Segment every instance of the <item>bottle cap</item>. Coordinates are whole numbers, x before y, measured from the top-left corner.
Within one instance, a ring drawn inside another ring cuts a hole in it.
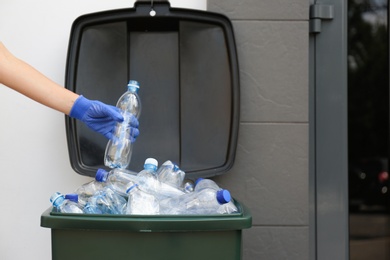
[[[65,199],[68,199],[69,200],[77,203],[78,201],[78,194],[72,193],[71,194],[67,194],[65,195]]]
[[[217,191],[217,200],[220,204],[224,204],[230,202],[231,198],[231,195],[229,191],[225,189],[224,189]]]
[[[179,166],[175,164],[173,164],[173,171],[175,172],[180,170]]]
[[[106,170],[99,168],[96,173],[95,178],[96,181],[101,182],[105,182],[107,178],[108,172]]]
[[[138,82],[134,80],[130,80],[127,86],[128,86],[128,91],[134,92],[138,92],[139,88],[139,84]]]
[[[152,158],[148,158],[145,160],[144,167],[146,169],[154,169],[152,170],[156,171],[158,166],[158,161],[156,159]]]

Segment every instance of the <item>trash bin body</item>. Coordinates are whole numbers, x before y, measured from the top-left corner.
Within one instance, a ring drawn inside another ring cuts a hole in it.
[[[52,252],[52,259],[59,260],[83,259],[88,260],[125,259],[160,260],[193,260],[198,259],[229,260],[240,260],[242,255],[242,229],[250,228],[252,219],[249,210],[242,204],[236,201],[236,205],[241,212],[227,215],[216,215],[202,216],[198,215],[158,216],[97,215],[73,214],[64,214],[52,212],[52,208],[47,209],[41,216],[41,226],[51,228]]]

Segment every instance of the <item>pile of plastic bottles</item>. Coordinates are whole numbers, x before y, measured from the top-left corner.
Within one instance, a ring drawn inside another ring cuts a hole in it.
[[[100,168],[96,173],[95,180],[82,185],[76,189],[74,193],[68,194],[54,193],[50,199],[54,211],[65,213],[104,214],[171,215],[192,215],[229,214],[239,212],[231,196],[229,191],[220,187],[217,183],[210,179],[199,178],[194,182],[185,179],[185,172],[181,170],[178,166],[170,161],[166,161],[159,168],[157,160],[148,157],[145,162],[143,170],[137,173],[129,170],[119,168],[115,168],[109,171]]]

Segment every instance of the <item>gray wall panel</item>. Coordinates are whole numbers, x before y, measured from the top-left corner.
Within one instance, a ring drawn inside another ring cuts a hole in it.
[[[308,22],[244,21],[234,21],[234,26],[240,66],[241,90],[241,121],[254,121],[258,122],[262,121],[275,122],[308,122]]]
[[[214,179],[222,186],[231,190],[232,194],[251,209],[253,220],[253,228],[243,230],[244,260],[267,259],[309,260],[309,122],[309,100],[308,96],[309,88],[309,34],[308,30],[309,0],[208,0],[208,10],[223,13],[232,19],[235,32],[240,70],[241,98],[241,123],[235,164],[229,172]]]
[[[304,20],[308,19],[309,12],[308,11],[309,2],[306,0],[208,0],[208,10],[223,13],[230,17],[232,19],[250,19],[257,20],[255,19],[276,20]]]
[[[235,164],[229,173],[213,178],[219,183],[230,190],[235,198],[239,199],[251,209],[253,220],[253,225],[308,225],[308,124],[241,124],[240,128],[239,141]]]
[[[252,229],[244,231],[243,239],[248,246],[244,249],[243,256],[243,260],[305,260],[309,259],[308,252],[308,227],[253,227]]]

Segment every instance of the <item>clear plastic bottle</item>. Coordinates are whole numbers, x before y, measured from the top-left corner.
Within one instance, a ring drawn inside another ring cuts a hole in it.
[[[212,189],[217,191],[222,189],[221,188],[215,181],[214,181],[210,179],[198,178],[195,183],[196,183],[194,190],[194,191],[198,192],[205,189]],[[222,214],[229,214],[238,212],[238,209],[234,203],[234,201],[231,197],[231,200],[227,203],[222,204],[217,210],[217,213]]]
[[[230,214],[239,212],[238,208],[237,207],[234,202],[233,197],[230,202],[223,204],[218,208],[217,213],[222,214]]]
[[[137,175],[138,179],[138,183],[140,186],[139,188],[144,191],[148,193],[155,194],[158,190],[158,182],[156,174],[156,172],[158,168],[158,162],[156,159],[152,158],[147,158],[145,161],[144,165],[144,169],[140,171]]]
[[[214,181],[210,179],[198,178],[195,183],[194,192],[200,191],[204,189],[209,188],[216,190],[220,190],[221,189],[218,184]]]
[[[66,213],[74,213],[79,214],[83,213],[83,209],[82,208],[78,203],[68,199],[65,199],[65,195],[58,192],[56,192],[50,197],[50,201],[57,212]]]
[[[98,169],[95,176],[95,180],[100,183],[105,183],[105,185],[120,195],[124,197],[127,197],[127,192],[126,194],[127,189],[133,185],[138,182],[138,180],[137,173],[129,170],[116,168],[117,169],[112,169],[111,171],[107,171],[103,169]]]
[[[128,89],[119,99],[116,106],[121,110],[124,120],[122,123],[117,123],[114,135],[114,137],[108,141],[105,152],[104,163],[107,167],[112,168],[127,168],[130,162],[133,148],[133,144],[130,139],[130,130],[129,124],[131,121],[132,115],[139,118],[141,111],[141,102],[138,95],[139,85],[138,81],[130,80],[128,84]]]
[[[183,195],[184,193],[183,191],[177,188],[171,186],[158,180],[157,175],[158,161],[153,158],[147,158],[144,165],[144,169],[136,175],[139,179],[138,185],[140,189],[155,196],[159,200],[171,197]]]
[[[78,196],[78,203],[83,206],[85,206],[87,203],[90,197],[91,197],[98,191],[103,189],[105,185],[105,183],[96,181],[97,180],[93,180],[80,186],[74,191]]]
[[[98,191],[95,195],[90,198],[87,204],[84,209],[84,212],[90,214],[124,214],[127,202],[125,198],[124,198],[106,186],[103,190]]]
[[[159,212],[159,201],[153,195],[146,192],[140,189],[138,184],[134,185],[128,189],[128,200],[125,214],[153,215],[157,215]]]
[[[104,214],[104,213],[100,207],[98,206],[97,202],[97,198],[96,196],[92,196],[88,201],[84,208],[83,207],[83,212],[86,214]]]
[[[140,177],[147,176],[154,176],[155,180],[156,178],[156,174],[158,167],[158,161],[154,158],[147,158],[144,163],[144,168],[136,175]]]
[[[165,183],[172,186],[176,188],[178,188],[182,187],[185,176],[185,172],[180,169],[177,165],[168,160],[168,161],[164,162],[159,168],[156,173],[157,177],[160,182]]]
[[[217,191],[213,189],[203,189],[197,193],[196,191],[177,197],[170,198],[160,201],[160,214],[183,214],[188,215],[197,214],[201,215],[218,214],[218,210],[222,204],[230,203],[231,197],[229,190],[222,189]]]

